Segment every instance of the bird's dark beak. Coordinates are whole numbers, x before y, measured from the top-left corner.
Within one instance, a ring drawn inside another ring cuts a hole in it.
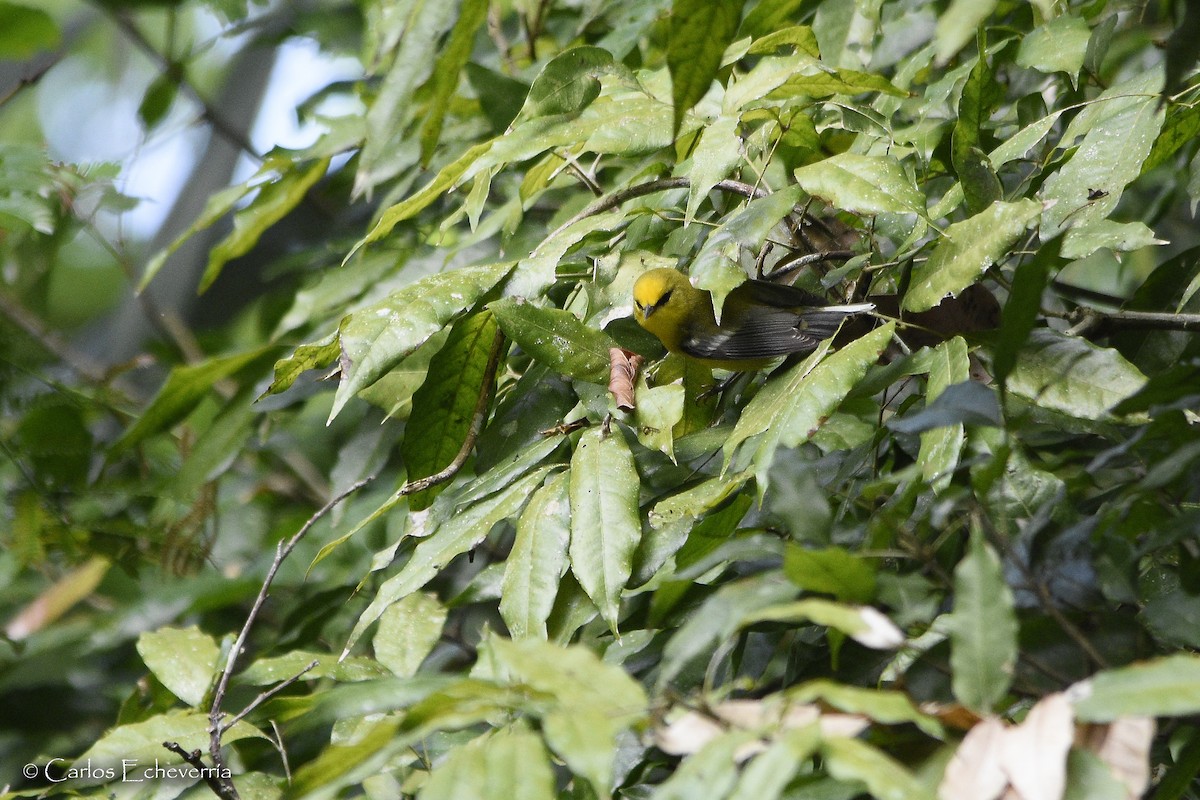
[[[647,305],[642,308],[642,313],[643,319],[649,319],[652,314],[656,311],[659,306],[651,304],[652,305]]]

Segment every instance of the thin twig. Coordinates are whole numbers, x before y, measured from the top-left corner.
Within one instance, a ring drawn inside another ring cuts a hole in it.
[[[141,50],[153,60],[164,73],[169,74],[174,70],[178,70],[178,87],[186,92],[201,108],[202,116],[222,138],[238,147],[257,161],[261,161],[262,157],[255,149],[249,139],[228,123],[217,109],[210,104],[184,74],[183,65],[173,63],[169,57],[161,53],[145,36],[132,20],[124,13],[110,9],[107,4],[97,4],[124,34]]]
[[[578,180],[590,191],[596,196],[599,197],[603,195],[603,191],[592,176],[579,164],[574,156],[565,151],[556,151],[556,155],[565,162],[565,168],[577,177]]]
[[[103,367],[82,353],[75,350],[68,342],[47,326],[17,300],[5,292],[0,291],[0,313],[56,358],[93,384],[103,384],[107,377]]]
[[[1068,313],[1066,319],[1075,325],[1094,326],[1106,332],[1124,330],[1166,330],[1192,332],[1200,331],[1200,314],[1136,311],[1131,310],[1103,311],[1088,307],[1079,307]]]
[[[204,781],[214,793],[221,797],[228,797],[224,792],[224,782],[217,775],[222,769],[206,766],[201,758],[202,754],[199,749],[189,752],[183,749],[176,741],[163,741],[162,746],[168,750],[180,756],[184,761],[197,770]]]
[[[288,758],[283,742],[281,733],[278,726],[274,720],[270,720],[270,724],[275,737],[274,742],[276,748],[279,753],[284,770],[286,782],[290,785],[292,782],[292,775]]]
[[[222,735],[226,729],[222,722],[223,711],[221,707],[239,656],[244,647],[250,631],[269,593],[269,589],[282,563],[312,527],[343,500],[367,484],[372,478],[363,478],[332,499],[310,517],[287,542],[279,542],[275,556],[244,624],[229,652],[225,666],[217,682],[209,715],[209,751],[221,789],[214,788],[215,792],[225,800],[241,800],[231,780],[221,777],[227,771],[221,752]]]
[[[27,75],[23,76],[6,92],[0,98],[0,107],[4,106],[14,97],[26,88],[35,85],[55,66],[63,59],[66,53],[65,49],[46,58]]]
[[[512,75],[516,70],[510,51],[510,46],[503,32],[498,5],[493,3],[489,5],[487,16],[487,31],[494,44],[504,66],[507,74]]]
[[[313,660],[298,673],[286,679],[268,690],[261,693],[256,697],[240,712],[227,722],[222,724],[222,733],[229,730],[267,700],[298,681],[307,673],[320,664],[319,660]]]
[[[847,250],[837,250],[802,254],[795,254],[786,256],[776,263],[774,270],[762,279],[769,281],[777,281],[782,277],[813,264],[834,260],[846,260],[854,258],[855,252]]]

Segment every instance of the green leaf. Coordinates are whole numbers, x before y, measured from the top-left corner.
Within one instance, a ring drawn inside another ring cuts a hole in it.
[[[801,12],[807,0],[772,0],[772,2],[759,2],[748,11],[742,21],[739,32],[739,38],[747,36],[757,39],[767,36],[774,32],[787,28]]]
[[[959,456],[965,440],[965,430],[962,422],[922,432],[920,436],[920,448],[917,460],[921,467],[922,475],[935,492],[941,492],[949,485],[959,461]],[[967,381],[970,376],[970,363],[966,343],[959,335],[936,346],[932,352],[929,376],[926,389],[926,402],[931,405],[947,387]]]
[[[321,342],[299,345],[291,356],[275,361],[273,381],[259,399],[269,395],[282,393],[292,386],[299,376],[310,369],[329,367],[336,361],[341,351],[340,343],[336,334],[332,334]]]
[[[506,288],[507,295],[530,299],[543,295],[556,281],[556,268],[566,253],[591,233],[602,230],[611,230],[625,222],[624,216],[618,211],[590,215],[555,231],[540,243],[529,256],[520,260],[515,268]]]
[[[1044,73],[1067,72],[1074,82],[1083,64],[1091,34],[1088,24],[1084,19],[1070,14],[1062,14],[1035,29],[1023,37],[1015,59],[1019,66],[1036,69]]]
[[[740,730],[734,730],[721,733],[685,759],[665,781],[658,787],[653,796],[655,800],[695,800],[699,798],[722,798],[734,787],[738,777],[737,756],[741,749],[757,738],[754,732]]]
[[[387,608],[381,616],[378,628],[372,642],[376,659],[398,677],[408,677],[416,675],[421,664],[438,643],[447,617],[447,610],[432,593],[414,592]]]
[[[173,103],[179,86],[180,76],[169,71],[162,74],[148,87],[138,108],[139,117],[146,128],[151,128],[164,118]]]
[[[880,612],[868,606],[853,606],[815,598],[810,598],[764,608],[746,616],[742,621],[743,626],[761,622],[810,623],[832,629],[851,637],[864,646],[874,649],[897,649],[905,643],[903,633]]]
[[[636,389],[636,405],[635,416],[638,439],[646,448],[660,451],[674,462],[674,428],[683,419],[686,393],[683,385],[679,383],[652,387],[648,387],[644,380],[639,380]]]
[[[685,114],[708,92],[720,68],[724,52],[733,40],[741,18],[744,0],[673,0],[671,11],[667,62],[672,81],[672,94],[674,110],[673,131],[678,135]]]
[[[1176,654],[1101,672],[1071,688],[1068,693],[1080,720],[1097,723],[1110,722],[1126,716],[1188,716],[1200,712],[1200,657],[1190,654]]]
[[[488,0],[462,0],[450,37],[439,53],[431,80],[431,95],[428,105],[429,110],[421,129],[420,135],[422,164],[428,165],[440,138],[446,113],[458,84],[460,74],[470,57],[477,31],[485,21],[489,5]]]
[[[996,82],[985,52],[981,50],[963,88],[958,105],[958,114],[953,131],[952,151],[956,172],[959,164],[969,149],[983,147],[984,132],[992,113],[1003,99],[1003,88]]]
[[[1061,800],[1128,800],[1131,792],[1115,776],[1113,770],[1098,756],[1090,751],[1072,747],[1067,756],[1066,787]],[[1164,800],[1160,790],[1156,786],[1155,800]]]
[[[302,764],[288,783],[288,791],[300,796],[312,796],[319,792],[333,793],[342,788],[361,782],[370,776],[382,772],[390,757],[411,746],[404,736],[397,736],[399,719],[392,717],[365,724],[355,731],[353,737],[330,744],[316,757]]]
[[[751,499],[743,495],[742,502],[725,503],[752,477],[747,471],[736,475],[712,478],[657,502],[648,511],[648,528],[640,544],[635,562],[634,585],[640,585],[652,580],[669,558],[679,552],[680,569],[705,556],[726,540],[743,515]]]
[[[421,479],[439,472],[451,463],[470,435],[482,395],[485,412],[494,391],[496,374],[487,374],[499,327],[492,313],[486,310],[463,318],[455,323],[446,342],[430,362],[424,383],[413,394],[412,409],[400,448],[409,481]],[[409,507],[412,512],[426,509],[445,487],[444,482],[409,496]]]
[[[215,383],[233,375],[261,358],[273,348],[269,346],[230,356],[214,358],[199,364],[174,368],[161,388],[141,415],[112,446],[111,455],[119,455],[151,436],[168,429],[188,415],[204,398]]]
[[[955,569],[954,609],[947,619],[951,645],[952,686],[956,699],[979,714],[988,714],[1007,693],[1016,663],[1018,626],[1013,605],[1013,595],[1005,581],[999,558],[984,538],[982,531],[976,527],[972,532],[968,552]]]
[[[593,428],[583,434],[572,457],[569,486],[571,521],[570,559],[572,572],[613,631],[617,630],[621,594],[631,574],[633,556],[641,536],[641,524],[638,513],[639,478],[631,453],[619,428],[614,427],[607,432]]]
[[[529,495],[546,477],[547,469],[540,469],[513,483],[505,490],[473,504],[439,526],[417,545],[411,556],[399,573],[383,583],[368,607],[359,617],[349,637],[342,655],[343,659],[369,626],[382,616],[390,606],[421,588],[431,580],[456,557],[467,552],[484,540],[496,523],[516,515],[524,505]]]
[[[306,171],[289,165],[277,179],[259,187],[258,193],[248,205],[234,214],[232,232],[211,249],[206,268],[199,282],[198,291],[202,293],[210,287],[228,261],[246,254],[256,245],[264,232],[294,209],[305,197],[309,189],[326,175],[330,162],[329,157],[316,160]]]
[[[889,156],[871,156],[852,153],[842,153],[796,170],[794,175],[806,192],[819,197],[835,207],[861,214],[876,214],[892,212],[925,215],[925,199],[899,161]]]
[[[509,273],[512,264],[500,263],[459,269],[425,277],[366,308],[358,310],[342,320],[339,331],[342,373],[329,418],[333,420],[351,397],[377,380],[457,316],[471,307]]]
[[[1169,106],[1162,128],[1141,168],[1143,174],[1165,163],[1184,145],[1195,140],[1200,134],[1200,105],[1189,103]]]
[[[413,395],[425,382],[432,359],[441,349],[449,335],[451,329],[444,329],[430,338],[383,375],[375,382],[358,393],[358,397],[382,409],[389,418],[408,420],[412,410]]]
[[[322,691],[306,696],[277,697],[266,706],[271,719],[281,723],[286,722],[290,731],[309,731],[347,719],[408,709],[461,680],[448,675],[423,674],[412,678],[403,679],[391,677],[373,679],[324,687]],[[332,674],[337,677],[335,665],[325,663],[313,670]],[[347,658],[342,663],[361,663],[368,659]],[[253,664],[246,673],[255,671]]]
[[[395,19],[388,20],[389,24],[402,31],[393,60],[366,113],[367,133],[359,161],[354,190],[355,196],[368,192],[375,186],[393,176],[396,168],[388,163],[391,152],[407,127],[406,122],[412,113],[412,99],[418,88],[424,85],[434,74],[434,68],[438,61],[442,34],[452,28],[459,12],[459,3],[439,0],[412,0],[393,12]]]
[[[839,547],[810,549],[791,543],[785,552],[784,573],[791,581],[805,591],[829,594],[842,600],[859,603],[869,602],[875,595],[875,572],[866,559]]]
[[[487,141],[468,148],[455,160],[441,169],[424,187],[406,199],[385,209],[369,233],[355,244],[343,261],[344,265],[362,247],[386,237],[399,223],[415,216],[434,202],[444,193],[456,186],[464,174],[474,165],[477,160],[491,149],[493,142]]]
[[[609,349],[618,345],[604,332],[587,326],[570,312],[558,309],[538,307],[519,299],[507,298],[489,304],[488,309],[494,313],[501,329],[528,354],[554,371],[587,382],[607,385],[609,375]]]
[[[533,638],[546,639],[546,622],[553,608],[560,581],[567,569],[570,534],[570,513],[567,475],[560,472],[534,493],[518,521],[514,543],[505,563],[499,611],[513,639]]]
[[[517,709],[528,712],[537,710],[527,690],[498,683],[493,681],[462,677],[429,696],[409,708],[403,719],[402,731],[423,738],[434,732],[466,728]]]
[[[186,628],[165,628],[141,634],[137,642],[137,650],[143,661],[159,681],[184,702],[190,706],[199,706],[213,681],[220,655],[220,649],[214,639],[193,626]]]
[[[220,411],[211,424],[197,439],[194,446],[187,452],[181,465],[169,482],[169,493],[183,502],[189,503],[194,502],[203,484],[217,479],[242,453],[252,433],[252,427],[258,415],[247,394],[237,396]]]
[[[600,95],[601,88],[599,78],[614,69],[614,59],[611,53],[601,48],[592,46],[577,46],[560,53],[547,63],[531,86],[526,100],[525,109],[529,117],[579,113]]]
[[[791,26],[790,27],[774,28],[764,36],[756,37],[748,52],[748,55],[770,54],[782,46],[790,46],[795,47],[797,52],[806,54],[814,58],[819,58],[820,54],[817,39],[810,26]],[[743,30],[747,27],[746,22],[762,8],[774,4],[768,3],[760,3],[747,16],[743,24]]]
[[[738,631],[744,621],[760,610],[791,600],[796,596],[796,588],[776,574],[766,574],[734,581],[722,586],[705,600],[696,611],[668,640],[663,651],[658,686],[665,686],[692,662],[706,656],[710,658],[715,650]]]
[[[802,67],[813,63],[812,57],[804,54],[779,57],[769,56],[762,58],[745,74],[735,74],[729,83],[722,99],[722,117],[737,117],[737,112],[757,108],[770,101],[772,93],[800,71]],[[780,116],[779,111],[773,108],[769,110],[764,108],[758,114],[777,120]],[[754,122],[756,115],[743,113],[741,122],[748,127]],[[803,115],[801,109],[794,109],[795,113]],[[786,96],[793,96],[796,92],[789,92]]]
[[[786,690],[785,695],[790,702],[806,704],[818,701],[825,705],[849,714],[860,714],[885,725],[895,725],[911,723],[932,737],[942,740],[946,733],[936,718],[921,712],[906,693],[898,691],[882,690],[841,684],[827,679],[810,680]]]
[[[1044,408],[1056,410],[1081,419],[1098,420],[1108,417],[1110,409],[1137,392],[1146,382],[1146,377],[1114,349],[1100,347],[1080,337],[1072,337],[1047,329],[1036,329],[1032,334],[1027,345],[1018,356],[1016,365],[1009,375],[1007,384],[1009,391]]]
[[[985,154],[977,148],[971,148],[956,166],[968,209],[972,214],[982,212],[1003,196],[1003,187],[993,167]]]
[[[61,39],[61,34],[52,17],[45,12],[28,6],[9,2],[0,2],[0,61],[19,62],[27,60],[41,51],[52,50],[58,47]]]
[[[1042,193],[1046,206],[1042,220],[1041,235],[1044,242],[1070,226],[1081,226],[1105,219],[1115,210],[1126,186],[1140,175],[1142,166],[1162,128],[1164,117],[1157,92],[1161,87],[1161,72],[1149,69],[1144,75],[1109,89],[1095,101],[1110,108],[1089,107],[1076,116],[1062,140],[1069,144],[1072,134],[1084,133],[1083,139],[1068,162],[1046,180]]]
[[[647,715],[648,700],[642,687],[619,667],[603,663],[595,654],[580,645],[564,648],[534,640],[515,642],[493,639],[490,648],[496,659],[509,673],[509,677],[536,693],[552,697],[554,706],[542,716],[542,729],[548,745],[574,773],[587,779],[599,797],[610,796],[618,734],[643,721]]]
[[[501,730],[478,737],[464,745],[453,748],[435,768],[417,796],[421,800],[462,800],[467,797],[482,800],[554,800],[557,796],[554,775],[547,752],[540,737],[518,726],[510,726]]]
[[[996,8],[998,0],[952,0],[948,9],[938,17],[934,40],[937,63],[941,65],[947,63],[964,46],[974,38],[981,23],[989,17]]]
[[[715,307],[721,308],[728,293],[745,281],[745,271],[737,264],[743,247],[757,251],[774,228],[788,215],[793,212],[801,194],[799,187],[791,186],[776,192],[749,201],[743,209],[727,219],[707,237],[701,250],[690,266],[690,273],[696,286],[711,292]]]
[[[348,658],[339,662],[333,654],[312,650],[296,650],[277,656],[259,659],[235,676],[235,683],[242,685],[275,685],[303,673],[305,679],[329,678],[340,683],[373,681],[390,676],[387,668],[374,659],[364,658]],[[305,671],[315,661],[317,665]]]
[[[843,782],[860,781],[865,785],[868,793],[879,800],[929,800],[930,794],[911,772],[880,750],[861,740],[842,737],[824,737],[821,744],[820,752],[827,770],[831,776]]]
[[[1013,202],[996,202],[980,213],[946,228],[943,239],[937,244],[928,260],[914,268],[911,285],[903,300],[902,309],[915,312],[924,311],[939,305],[946,296],[954,296],[975,282],[992,265],[1007,255],[1011,247],[1041,213],[1041,205],[1031,198]]]
[[[1018,353],[1025,345],[1041,311],[1042,296],[1048,280],[1051,265],[1058,255],[1058,246],[1053,242],[1040,249],[1033,258],[1021,261],[1014,272],[1009,297],[1004,306],[997,342],[993,352],[992,373],[998,384],[1004,385],[1016,364]]]
[[[528,94],[530,86],[501,73],[473,63],[466,63],[465,71],[468,79],[479,101],[483,112],[490,124],[492,135],[501,135],[517,116]]]
[[[731,173],[741,161],[741,140],[737,133],[738,119],[733,116],[722,116],[704,128],[692,157],[691,167],[688,174],[690,182],[688,200],[685,216],[685,225],[690,224],[697,210],[712,188]]]
[[[776,800],[799,771],[804,768],[817,749],[820,739],[818,728],[814,724],[805,727],[781,731],[764,751],[756,756],[742,770],[737,783],[728,797],[729,800]]]
[[[198,232],[210,227],[229,213],[242,198],[251,193],[258,184],[254,182],[246,182],[227,187],[209,196],[199,217],[179,236],[172,243],[156,254],[148,261],[138,285],[139,293],[144,290],[165,264],[168,258],[193,236]]]
[[[110,729],[73,763],[76,768],[86,773],[85,767],[90,764],[100,767],[114,767],[120,777],[124,761],[133,762],[126,775],[127,779],[155,780],[152,770],[157,765],[182,764],[180,757],[162,747],[164,741],[176,741],[185,751],[200,750],[207,753],[209,738],[209,712],[175,710],[154,716],[146,720]],[[251,737],[266,738],[263,734],[242,720],[223,733],[222,742],[228,744]],[[77,778],[77,786],[105,783],[105,777],[97,771]],[[151,775],[145,775],[149,767]]]
[[[880,75],[847,69],[833,69],[822,63],[811,62],[808,68],[799,70],[771,93],[771,97],[788,97],[801,96],[815,98],[829,97],[836,95],[856,95],[869,92],[880,92],[895,96],[903,97],[908,94]]]
[[[724,446],[726,467],[730,463],[737,446],[751,437],[763,434],[756,450],[755,461],[761,492],[766,491],[766,474],[778,446],[794,447],[808,440],[837,408],[845,397],[863,377],[889,343],[894,331],[894,323],[888,323],[829,356],[822,358],[828,347],[828,341],[800,364],[765,385],[746,407]]]
[[[1139,222],[1120,223],[1105,219],[1069,229],[1062,244],[1061,254],[1064,259],[1081,259],[1091,255],[1103,247],[1118,252],[1127,252],[1147,247],[1169,244],[1166,240],[1158,239],[1153,231],[1145,223]]]
[[[1002,196],[1002,187],[989,160],[983,151],[985,131],[992,113],[1003,98],[1003,90],[995,80],[986,55],[982,35],[980,41],[980,53],[964,87],[958,106],[958,117],[953,130],[951,151],[953,166],[964,192],[971,213],[979,213]]]
[[[1010,162],[1025,157],[1028,152],[1049,133],[1063,113],[1064,109],[1059,109],[1026,126],[1000,144],[989,153],[989,158],[993,166],[997,169]]]

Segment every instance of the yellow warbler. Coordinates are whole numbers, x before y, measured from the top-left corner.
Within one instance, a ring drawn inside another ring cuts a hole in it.
[[[874,304],[828,305],[818,297],[795,287],[758,280],[747,280],[729,293],[724,304],[721,322],[717,324],[710,292],[693,287],[686,275],[670,268],[655,268],[641,275],[634,285],[633,294],[635,320],[644,328],[659,338],[668,351],[696,359],[711,367],[737,371],[761,369],[777,357],[811,352],[823,340],[832,337],[845,317],[872,311]]]

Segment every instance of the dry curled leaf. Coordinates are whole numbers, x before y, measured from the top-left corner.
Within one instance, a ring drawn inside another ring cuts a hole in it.
[[[988,718],[975,725],[966,735],[947,766],[938,790],[939,800],[957,800],[961,798],[974,798],[978,800],[993,800],[1000,796],[1009,782],[1001,767],[1001,757],[1002,743],[1007,730],[1003,722],[995,718]]]
[[[637,354],[622,348],[609,348],[610,362],[610,375],[608,387],[619,410],[629,412],[636,408],[634,385],[637,373],[643,361],[643,357]]]
[[[1074,714],[1072,705],[1063,693],[1056,693],[1043,698],[1031,709],[1022,723],[1006,731],[1002,746],[1002,766],[1017,796],[1024,800],[1061,800],[1065,788],[1067,755],[1074,738]]]
[[[1155,721],[1153,717],[1122,717],[1110,723],[1081,725],[1076,732],[1076,745],[1094,753],[1107,765],[1115,777],[1126,787],[1127,797],[1133,800],[1142,796],[1148,787],[1150,779],[1150,748],[1155,732]]]

